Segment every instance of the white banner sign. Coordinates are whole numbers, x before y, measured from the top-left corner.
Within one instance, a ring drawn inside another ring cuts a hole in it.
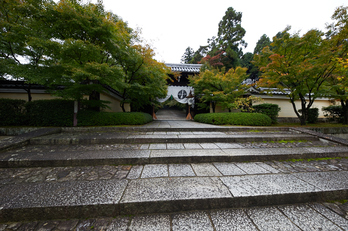
[[[188,86],[168,86],[168,92],[166,97],[161,99],[157,99],[158,102],[162,103],[169,99],[171,96],[177,101],[180,103],[185,104],[188,102],[188,98],[186,98],[189,94],[191,90],[191,93],[193,96],[194,90],[192,87]]]

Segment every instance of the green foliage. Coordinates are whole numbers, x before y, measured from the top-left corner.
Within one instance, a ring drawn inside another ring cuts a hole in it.
[[[78,122],[78,126],[98,126],[121,125],[140,125],[148,123],[152,121],[153,120],[151,115],[146,113],[138,112],[120,112],[116,113],[110,112],[106,112],[84,111],[80,111],[77,116]]]
[[[272,123],[274,124],[277,123],[278,112],[281,110],[277,104],[263,103],[265,104],[261,104],[252,106],[255,110],[255,112],[261,113],[266,115],[270,117],[272,119]]]
[[[125,100],[122,105],[123,110],[125,102],[132,102],[138,109],[151,103],[156,97],[160,98],[165,95],[166,87],[167,69],[165,65],[153,59],[154,51],[147,45],[138,45],[144,43],[139,39],[139,35],[115,14],[105,11],[101,0],[94,4],[89,1],[71,0],[67,1],[29,0],[2,0],[0,4],[0,27],[2,31],[0,35],[0,77],[9,76],[31,83],[41,84],[50,88],[51,93],[63,98],[75,100],[81,102],[86,95],[96,95],[106,91],[101,85],[108,85],[119,91]]]
[[[73,118],[74,102],[69,100],[54,99],[52,100],[37,100],[26,103],[28,121],[28,125],[33,126],[73,126]]]
[[[11,99],[0,98],[0,126],[1,126],[21,125],[25,124],[25,103],[27,103],[23,100]]]
[[[308,111],[307,122],[310,123],[316,123],[318,122],[319,110],[318,108],[309,108]],[[302,110],[301,109],[297,111],[300,111],[298,112],[302,114]]]
[[[247,86],[242,84],[243,80],[247,79],[246,68],[237,67],[236,70],[232,68],[226,73],[217,69],[207,70],[203,71],[198,75],[190,77],[191,86],[193,86],[195,90],[195,95],[199,97],[201,104],[200,102],[199,106],[205,105],[213,101],[217,104],[221,105],[223,109],[227,108],[228,109],[236,108],[235,102],[237,98],[243,95]]]
[[[262,52],[263,48],[264,48],[271,45],[271,41],[269,37],[265,34],[261,36],[256,45],[254,49],[254,54],[260,54]]]
[[[204,114],[199,114],[194,117],[194,120],[198,122],[219,125],[233,125],[254,126],[270,126],[272,122],[272,120],[266,115],[258,113],[206,113]]]
[[[322,110],[324,112],[324,116],[328,118],[329,118],[330,121],[342,122],[343,118],[343,110],[341,105],[331,105],[327,107],[323,107]]]
[[[284,31],[283,36],[279,38],[274,37],[271,47],[265,47],[259,55],[254,55],[254,63],[258,66],[263,73],[257,86],[269,88],[276,88],[288,96],[293,106],[294,110],[300,121],[301,125],[305,125],[308,118],[308,111],[311,107],[316,99],[324,94],[325,90],[324,86],[327,80],[331,77],[336,66],[332,59],[336,55],[331,48],[331,41],[323,38],[323,32],[316,30],[311,30],[301,36],[297,33],[291,35],[289,32],[291,28],[287,27]],[[294,101],[301,100],[301,108],[303,113],[299,113]]]
[[[191,63],[191,62],[193,58],[195,53],[193,49],[191,47],[187,47],[184,54],[183,55],[181,59],[181,63],[183,63],[187,64]]]

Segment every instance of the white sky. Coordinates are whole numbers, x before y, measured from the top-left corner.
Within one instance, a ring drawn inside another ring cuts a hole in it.
[[[155,49],[156,54],[155,58],[159,61],[169,63],[179,63],[188,45],[196,51],[200,45],[207,45],[207,39],[217,35],[218,28],[218,24],[224,15],[228,7],[233,7],[235,11],[243,13],[241,26],[246,30],[246,34],[244,38],[248,45],[244,52],[253,52],[255,45],[262,35],[265,34],[272,39],[278,32],[284,30],[288,24],[292,27],[291,32],[295,32],[300,31],[304,33],[313,28],[325,31],[325,27],[326,23],[331,23],[331,17],[337,7],[342,6],[347,6],[347,0],[294,0],[290,1],[268,0],[217,0],[213,1],[191,0],[176,0],[172,1],[154,0],[102,0],[106,10],[114,13],[122,18],[132,29],[141,28],[143,39]]]

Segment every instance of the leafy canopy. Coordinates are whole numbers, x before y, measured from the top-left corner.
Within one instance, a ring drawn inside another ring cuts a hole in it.
[[[194,87],[195,91],[195,95],[199,97],[201,102],[198,106],[203,107],[208,103],[213,101],[217,104],[221,105],[223,109],[232,109],[238,107],[235,103],[236,99],[244,94],[244,92],[247,86],[243,85],[243,81],[248,77],[246,73],[246,68],[237,67],[236,69],[231,68],[226,74],[224,70],[212,69],[207,69],[203,71],[198,75],[190,78],[190,84]]]

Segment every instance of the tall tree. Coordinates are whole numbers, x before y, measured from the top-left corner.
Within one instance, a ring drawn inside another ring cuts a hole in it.
[[[181,59],[181,63],[183,63],[187,64],[191,62],[194,56],[194,52],[195,53],[194,51],[191,47],[187,47],[184,54],[183,55]]]
[[[267,46],[270,46],[271,42],[270,38],[265,34],[261,36],[256,45],[254,49],[254,54],[259,54],[261,53],[263,48]]]
[[[241,68],[242,67],[248,68],[247,69],[247,73],[251,81],[250,82],[254,83],[258,80],[259,76],[259,71],[257,67],[252,63],[254,55],[252,53],[248,52],[247,53],[243,55],[240,61]]]
[[[246,33],[245,29],[241,26],[242,16],[242,12],[237,12],[231,7],[229,7],[226,12],[219,24],[218,32],[217,37],[217,41],[219,45],[218,48],[224,51],[225,55],[224,64],[227,70],[232,67],[234,68],[239,65],[239,60],[243,54],[242,48],[247,46],[247,43],[243,39]],[[216,56],[217,51],[214,51]]]
[[[287,28],[283,33],[283,37],[279,38],[274,37],[272,45],[272,50],[268,47],[264,48],[261,54],[254,56],[255,63],[260,67],[263,73],[259,81],[259,86],[271,87],[275,87],[286,94],[289,98],[294,110],[300,121],[301,125],[305,125],[308,115],[308,110],[314,104],[315,99],[323,95],[323,87],[326,81],[331,77],[336,66],[332,59],[332,54],[330,45],[330,41],[323,39],[323,33],[316,30],[311,30],[301,37],[297,34],[292,35],[288,32],[291,28]],[[299,113],[295,101],[300,99],[302,113]]]
[[[207,55],[209,50],[208,46],[200,46],[198,50],[194,52],[193,58],[191,59],[191,63],[193,64],[197,64],[201,62],[202,58],[203,58]]]

